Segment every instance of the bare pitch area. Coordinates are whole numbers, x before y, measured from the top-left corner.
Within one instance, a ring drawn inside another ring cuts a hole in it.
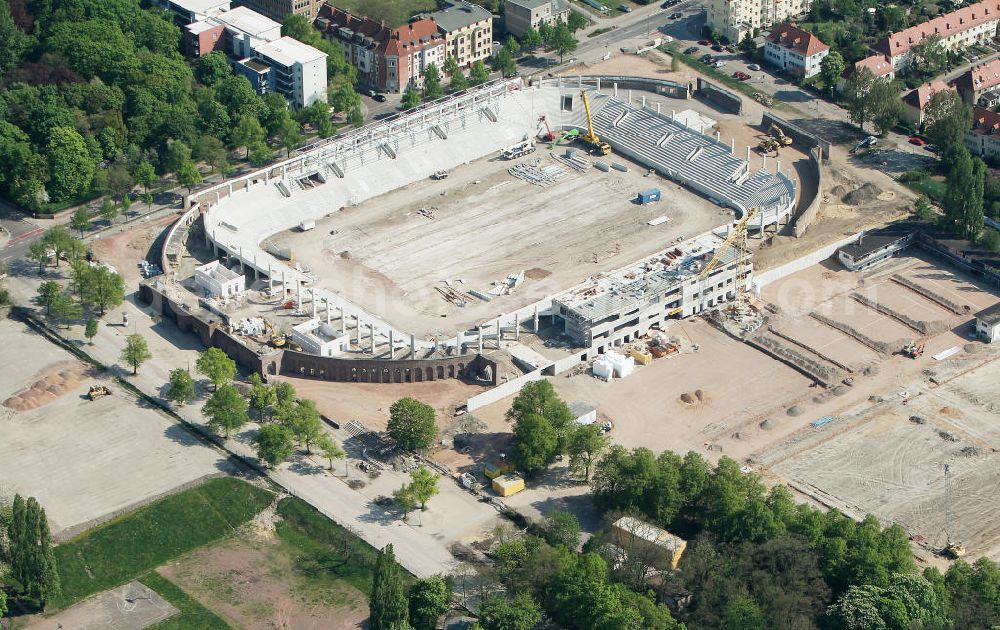
[[[507,174],[510,167],[540,160],[539,168],[560,165],[542,143],[535,153],[514,162],[487,157],[453,170],[446,181],[420,181],[318,221],[316,230],[286,232],[270,240],[291,249],[296,260],[315,272],[318,286],[335,291],[400,328],[420,335],[449,334],[568,288],[590,276],[624,266],[681,238],[688,238],[727,223],[732,214],[670,182],[616,156],[609,156],[610,161],[628,164],[630,172],[604,172],[592,167],[582,173],[562,165],[565,174],[553,185],[541,188]],[[526,270],[526,281],[511,295],[492,298],[490,302],[472,298],[464,308],[445,301],[435,287],[445,288],[447,279],[458,290],[488,292],[493,282]],[[663,201],[645,206],[634,204],[638,191],[655,186],[663,191]],[[659,226],[648,226],[647,221],[665,215],[670,219]],[[568,147],[557,147],[561,155]]]
[[[225,460],[160,413],[140,405],[107,377],[95,378],[83,364],[17,322],[0,320],[0,358],[6,366],[17,365],[18,369],[4,370],[0,385],[0,399],[9,400],[27,388],[45,392],[43,406],[19,411],[7,406],[0,407],[0,491],[35,496],[46,509],[53,533],[64,537],[82,529],[96,519],[102,519],[196,479],[225,469]],[[92,402],[85,398],[89,385],[98,383],[108,385],[114,393]],[[59,374],[87,375],[86,381],[74,377],[67,388]],[[46,377],[59,384],[49,389],[38,389]]]
[[[91,628],[106,630],[141,630],[165,620],[177,613],[177,609],[154,591],[136,580],[122,586],[106,591],[62,611],[52,617],[36,619],[26,626],[32,630],[54,630],[71,628],[85,630]]]

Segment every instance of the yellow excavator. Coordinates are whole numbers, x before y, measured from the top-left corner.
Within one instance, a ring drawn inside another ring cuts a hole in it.
[[[772,123],[769,128],[768,132],[774,134],[776,141],[782,146],[789,146],[793,144],[793,139],[785,134],[781,128]]]
[[[589,148],[591,153],[597,155],[606,155],[610,154],[612,149],[610,144],[601,140],[596,134],[594,130],[588,97],[585,89],[581,94],[582,101],[584,106],[587,120],[588,129],[587,133],[579,135],[579,139]]]

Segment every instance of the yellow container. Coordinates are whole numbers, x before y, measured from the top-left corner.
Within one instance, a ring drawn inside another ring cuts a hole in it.
[[[636,348],[632,348],[630,351],[630,356],[638,363],[642,365],[649,365],[653,359],[652,354],[648,353]]]
[[[507,474],[508,475],[502,475],[493,479],[492,487],[495,492],[502,497],[507,497],[522,491],[525,487],[524,479],[519,476]]]

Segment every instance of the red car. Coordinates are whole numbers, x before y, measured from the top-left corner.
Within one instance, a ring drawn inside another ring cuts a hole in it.
[[[909,143],[921,147],[926,145],[928,143],[924,139],[918,136],[914,136],[909,138]]]
[[[740,71],[736,71],[731,75],[741,81],[745,81],[750,79],[751,77],[750,75],[744,72]]]

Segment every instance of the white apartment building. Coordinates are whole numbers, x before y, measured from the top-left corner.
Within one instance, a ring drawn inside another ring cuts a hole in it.
[[[768,28],[772,25],[807,13],[811,8],[812,0],[708,0],[707,23],[710,28],[734,44],[740,43],[747,37],[753,37],[756,30]]]
[[[829,53],[829,47],[815,35],[792,24],[782,24],[773,28],[767,39],[765,50],[765,61],[769,64],[795,75],[807,78],[819,74],[822,61]]]
[[[935,35],[941,38],[942,45],[949,50],[960,50],[976,44],[988,42],[996,35],[997,27],[1000,22],[1000,0],[986,0],[976,4],[970,5],[899,32],[889,34],[873,47],[876,51],[885,55],[891,62],[894,70],[898,71],[908,67],[912,54],[912,48],[927,38]]]
[[[445,0],[443,9],[432,13],[427,16],[434,20],[445,39],[446,54],[454,58],[460,67],[468,67],[477,61],[485,61],[492,55],[493,27],[492,29],[493,16],[487,9],[464,0]]]
[[[516,36],[520,37],[531,28],[538,29],[540,25],[545,24],[553,25],[559,21],[568,21],[569,11],[568,5],[562,0],[505,0],[504,7],[504,19],[507,32]]]
[[[298,107],[308,106],[318,101],[327,102],[327,55],[315,48],[286,36],[274,41],[261,44],[255,47],[253,57],[269,67],[268,87],[284,95]]]

